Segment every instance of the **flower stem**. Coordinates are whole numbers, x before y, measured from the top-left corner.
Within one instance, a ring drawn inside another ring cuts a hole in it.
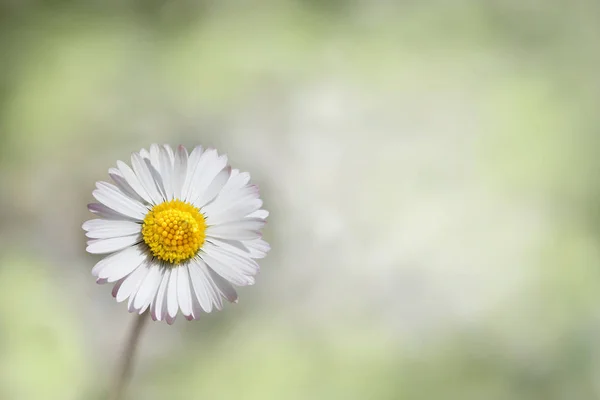
[[[116,375],[115,375],[109,398],[111,400],[120,400],[124,399],[126,389],[131,379],[136,352],[144,326],[149,318],[147,312],[139,316],[136,316],[135,320],[129,334],[129,337],[126,346],[123,351],[120,359]]]

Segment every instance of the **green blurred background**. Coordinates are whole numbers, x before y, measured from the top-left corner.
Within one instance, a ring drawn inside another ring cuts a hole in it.
[[[240,303],[191,323],[180,318],[173,327],[152,322],[144,336],[130,393],[130,399],[315,399],[582,400],[600,398],[600,116],[600,3],[594,0],[405,0],[122,1],[0,0],[0,400],[105,399],[116,361],[133,317],[110,297],[110,286],[97,286],[89,271],[99,258],[86,254],[81,223],[92,216],[85,210],[96,180],[107,180],[107,169],[152,142],[218,147],[239,168],[251,171],[271,214],[265,235],[273,248],[254,287],[240,289]]]

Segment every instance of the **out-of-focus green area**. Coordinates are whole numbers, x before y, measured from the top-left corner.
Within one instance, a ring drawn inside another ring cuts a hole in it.
[[[240,303],[198,321],[148,325],[130,392],[130,399],[318,399],[579,400],[600,398],[600,156],[600,80],[600,4],[590,0],[345,1],[341,0],[184,1],[0,1],[0,400],[104,399],[132,316],[111,298],[109,286],[97,286],[89,272],[98,258],[86,254],[81,222],[91,217],[86,210],[96,180],[107,180],[107,169],[151,142],[213,146],[228,154],[234,166],[251,172],[271,213],[265,237],[273,246],[254,287],[240,289]]]

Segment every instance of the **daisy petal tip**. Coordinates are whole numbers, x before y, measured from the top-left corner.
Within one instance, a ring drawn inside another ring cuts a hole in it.
[[[149,314],[153,321],[159,321],[159,323],[162,319],[160,317],[159,313],[156,312],[156,308],[153,306],[151,306],[151,310]]]

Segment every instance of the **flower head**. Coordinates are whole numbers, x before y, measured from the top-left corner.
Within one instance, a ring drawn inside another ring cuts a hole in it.
[[[269,213],[262,208],[257,185],[250,185],[250,174],[230,168],[226,155],[220,155],[213,149],[194,148],[189,155],[185,147],[179,146],[175,151],[168,145],[160,146],[153,144],[148,151],[144,149],[131,155],[131,166],[118,160],[117,167],[108,170],[114,184],[99,181],[93,195],[99,203],[88,204],[88,209],[99,217],[85,222],[83,228],[89,238],[87,249],[88,253],[108,255],[94,266],[92,273],[99,283],[115,283],[112,293],[118,302],[128,299],[128,311],[141,314],[149,309],[153,319],[173,323],[179,311],[189,320],[198,318],[201,313],[223,308],[223,299],[237,303],[236,286],[252,285],[259,268],[255,260],[264,257],[271,247],[261,237],[261,230]]]

